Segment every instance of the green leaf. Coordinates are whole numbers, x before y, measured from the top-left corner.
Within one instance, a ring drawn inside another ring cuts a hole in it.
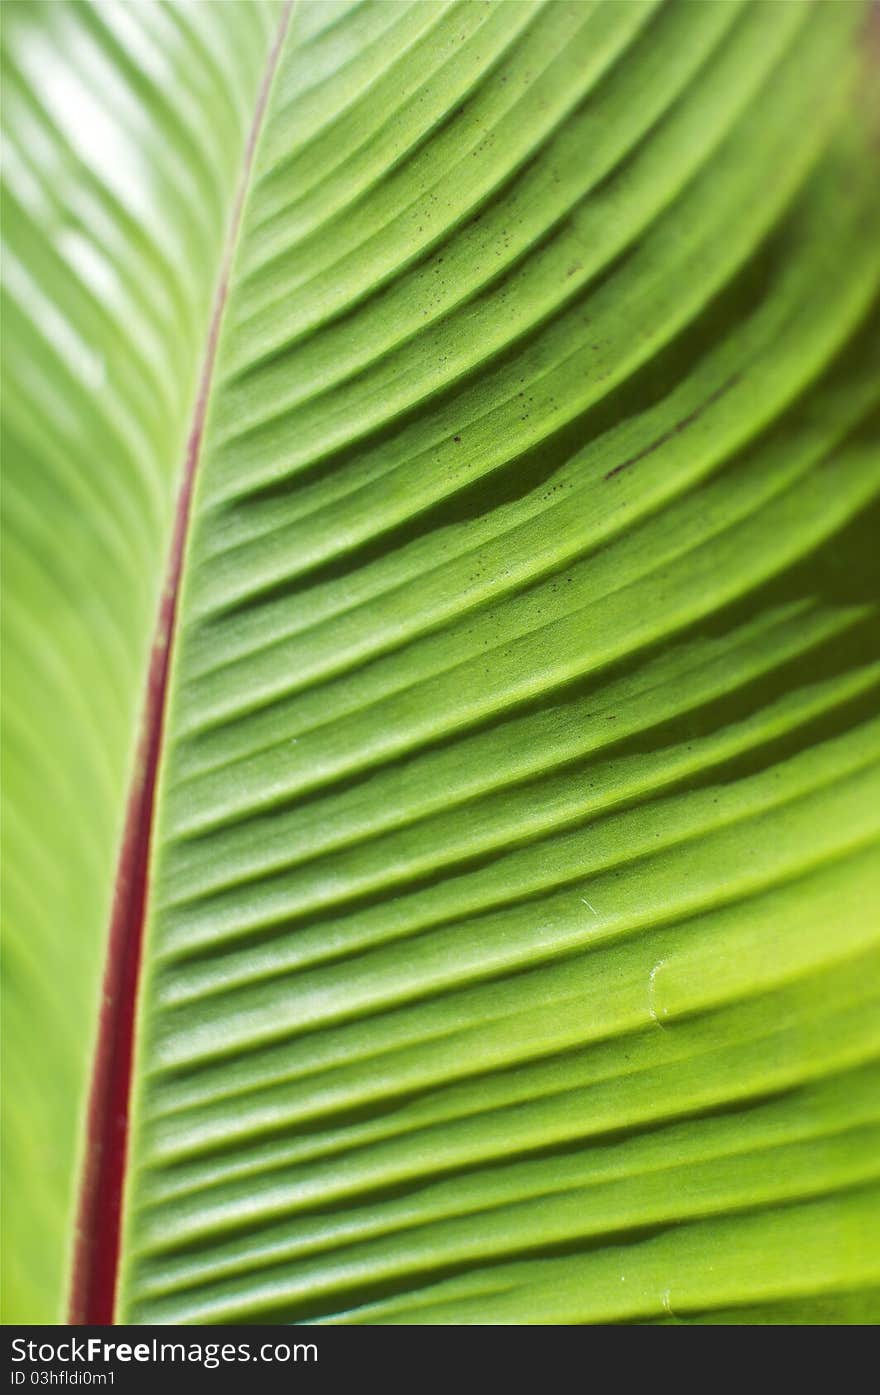
[[[458,0],[130,5],[16,2],[4,6],[5,282],[4,530],[6,1319],[58,1321],[67,1310],[79,1223],[78,1291],[116,1269],[114,1187],[95,1186],[122,1123],[92,1080],[129,1049],[122,926],[142,928],[115,1319],[140,1322],[844,1322],[880,1317],[878,799],[880,375],[876,50],[868,4],[681,0]]]

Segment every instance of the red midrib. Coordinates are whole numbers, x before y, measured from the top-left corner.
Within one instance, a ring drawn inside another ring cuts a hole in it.
[[[125,1181],[135,1023],[158,769],[162,750],[168,680],[192,498],[229,279],[259,132],[295,0],[286,0],[258,92],[217,283],[197,396],[193,409],[167,569],[149,665],[141,736],[128,804],[113,897],[102,999],[88,1111],[86,1153],[80,1197],[69,1314],[71,1324],[113,1324],[119,1259],[123,1190]]]

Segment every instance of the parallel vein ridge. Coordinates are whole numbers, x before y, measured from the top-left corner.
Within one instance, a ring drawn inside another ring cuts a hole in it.
[[[860,92],[862,11],[853,6],[553,4],[348,8],[316,35],[304,6],[278,73],[221,345],[192,542],[159,830],[121,1304],[138,1321],[682,1321],[717,1313],[866,1312],[880,1278],[864,1236],[877,1218],[877,1081],[878,589],[871,542],[878,488],[877,199],[867,172]]]

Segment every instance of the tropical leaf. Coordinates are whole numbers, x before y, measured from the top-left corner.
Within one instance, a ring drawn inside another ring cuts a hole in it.
[[[878,799],[880,376],[876,38],[868,4],[681,0],[365,0],[361,3],[11,3],[4,5],[5,255],[4,479],[6,1318],[176,1322],[836,1322],[880,1317]]]

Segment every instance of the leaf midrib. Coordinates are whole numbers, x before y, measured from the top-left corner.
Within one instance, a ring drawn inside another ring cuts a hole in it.
[[[265,114],[296,0],[284,0],[258,89],[210,308],[203,356],[182,466],[164,582],[149,660],[139,742],[131,777],[123,834],[117,864],[88,1109],[85,1159],[81,1181],[68,1319],[73,1324],[100,1325],[113,1324],[120,1252],[122,1201],[126,1177],[128,1128],[136,1020],[158,775],[162,757],[169,680],[193,499],[230,280]]]

